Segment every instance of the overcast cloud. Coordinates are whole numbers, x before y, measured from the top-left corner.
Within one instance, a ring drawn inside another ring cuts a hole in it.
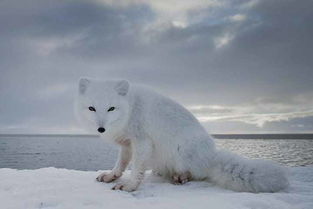
[[[313,1],[309,0],[247,0],[230,1],[204,0],[181,1],[177,0],[158,1],[130,0],[119,1],[109,0],[92,0],[88,1],[72,0],[59,1],[49,0],[44,1],[38,0],[1,0],[0,8],[0,133],[82,133],[76,122],[72,109],[78,78],[82,76],[98,77],[103,79],[120,78],[150,86],[178,101],[193,112],[210,132],[217,133],[313,132]]]

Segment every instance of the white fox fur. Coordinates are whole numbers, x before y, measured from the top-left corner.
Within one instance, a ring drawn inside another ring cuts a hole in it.
[[[115,166],[110,173],[102,173],[96,180],[104,182],[110,182],[120,177],[132,158],[132,167],[131,178],[127,181],[117,184],[113,189],[132,191],[136,190],[144,177],[145,170],[152,168],[153,173],[167,178],[171,178],[173,182],[178,184],[193,180],[207,180],[219,185],[236,191],[255,192],[275,192],[288,187],[288,180],[282,167],[263,160],[249,160],[227,152],[216,150],[213,140],[193,115],[183,107],[174,101],[147,88],[137,85],[131,85],[126,80],[116,81],[112,80],[104,81],[82,77],[79,82],[79,92],[76,107],[77,116],[84,125],[96,133],[101,130],[100,136],[110,141],[120,145],[119,157]],[[96,111],[89,110],[91,106]]]

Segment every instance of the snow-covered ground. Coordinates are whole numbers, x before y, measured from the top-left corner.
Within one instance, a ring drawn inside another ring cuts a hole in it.
[[[137,191],[130,193],[110,190],[114,183],[109,184],[96,182],[95,178],[102,171],[96,172],[91,172],[51,168],[44,168],[36,170],[17,170],[4,168],[0,169],[0,209],[33,209],[37,208],[56,209],[79,209],[84,208],[89,209],[130,208],[155,208],[160,209],[167,208],[172,209],[176,208],[183,209],[197,208],[226,209],[267,209],[271,208],[284,209],[313,209],[313,167],[297,167],[295,168],[290,168],[290,186],[287,191],[276,193],[262,193],[258,194],[234,192],[217,187],[205,182],[190,182],[184,185],[173,185],[163,180],[148,173],[144,182]],[[128,171],[123,178],[124,179],[130,176]]]

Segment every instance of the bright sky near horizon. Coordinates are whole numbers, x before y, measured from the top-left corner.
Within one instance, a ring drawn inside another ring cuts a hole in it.
[[[0,8],[0,133],[79,133],[83,132],[76,122],[73,112],[73,100],[77,90],[77,82],[80,76],[96,77],[105,79],[116,78],[127,79],[132,82],[148,85],[176,100],[192,111],[207,129],[213,133],[295,133],[313,132],[313,0],[234,0],[189,0],[185,1],[173,0],[126,0],[122,1],[106,0],[69,0],[59,1],[23,0],[1,0]]]

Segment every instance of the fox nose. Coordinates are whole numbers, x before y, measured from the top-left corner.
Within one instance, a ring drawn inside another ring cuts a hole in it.
[[[98,130],[98,132],[102,133],[106,131],[105,130],[103,127],[99,127]]]

